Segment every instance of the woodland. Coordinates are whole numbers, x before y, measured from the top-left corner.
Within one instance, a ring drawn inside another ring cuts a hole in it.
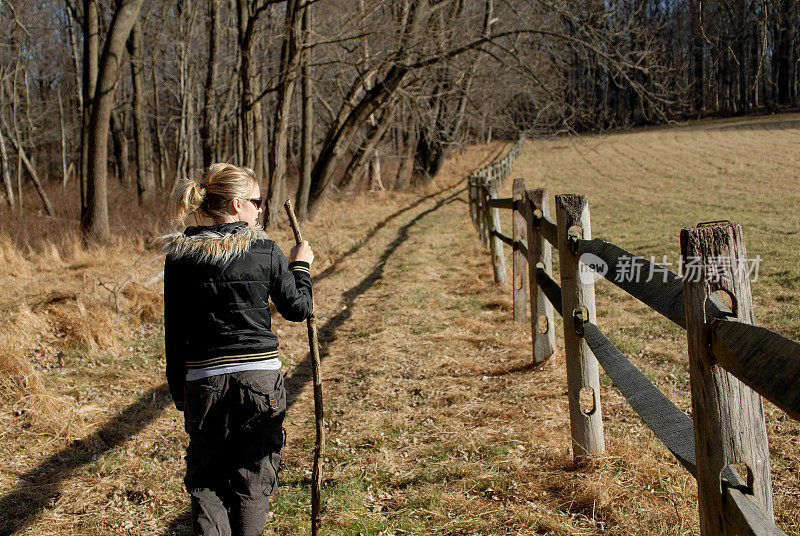
[[[800,3],[793,0],[201,0],[1,0],[0,7],[0,203],[6,211],[22,209],[23,189],[36,189],[47,216],[64,216],[64,205],[79,207],[80,229],[85,239],[101,242],[109,238],[109,181],[134,187],[139,204],[170,189],[175,178],[198,175],[213,161],[230,161],[255,169],[266,197],[265,224],[272,223],[284,198],[294,198],[301,219],[312,217],[326,193],[365,189],[405,189],[431,181],[450,152],[470,142],[618,129],[704,117],[770,113],[796,108],[800,91]],[[75,194],[54,204],[46,194],[51,184],[73,185]]]

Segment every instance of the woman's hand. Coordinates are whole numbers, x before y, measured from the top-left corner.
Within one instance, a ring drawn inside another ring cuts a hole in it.
[[[289,262],[300,261],[306,262],[310,265],[314,259],[314,254],[312,250],[309,245],[308,241],[304,240],[297,245],[291,250],[289,258]]]

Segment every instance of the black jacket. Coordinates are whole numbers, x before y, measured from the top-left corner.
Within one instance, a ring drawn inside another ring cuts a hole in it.
[[[268,302],[270,297],[281,316],[292,321],[303,321],[312,310],[312,285],[308,262],[290,263],[275,243],[260,229],[248,226],[244,221],[217,225],[188,227],[184,232],[162,237],[166,252],[164,280],[166,374],[171,393],[178,409],[182,409],[186,370],[234,364],[277,358],[278,339],[271,329],[271,317]]]

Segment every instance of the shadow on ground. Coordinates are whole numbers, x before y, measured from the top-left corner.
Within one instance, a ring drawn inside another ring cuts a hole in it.
[[[20,476],[19,483],[7,493],[0,497],[0,536],[9,536],[25,528],[33,522],[47,509],[56,505],[61,496],[60,490],[65,482],[78,470],[135,436],[147,425],[158,418],[171,401],[167,384],[147,390],[134,402],[104,424],[100,429],[83,439],[74,441],[71,445],[50,456],[39,465]]]
[[[729,124],[711,125],[707,125],[702,128],[705,130],[733,131],[750,130],[784,130],[800,128],[800,120],[794,119],[757,119]]]
[[[458,195],[464,192],[467,188],[462,188],[457,191],[438,201],[432,207],[421,212],[398,230],[396,238],[390,243],[370,272],[357,284],[342,294],[344,302],[340,311],[328,320],[319,329],[320,353],[321,359],[327,356],[327,345],[336,338],[336,332],[351,316],[352,307],[356,299],[363,294],[377,282],[382,277],[386,262],[409,237],[409,230],[426,216],[438,210],[443,206],[458,199]],[[287,378],[287,405],[292,406],[299,392],[311,379],[311,354],[307,354],[303,361],[296,366],[291,377]],[[453,188],[452,185],[433,196]],[[432,197],[428,196],[422,200]]]
[[[446,191],[449,187],[444,188],[420,198],[416,201],[405,207],[391,214],[377,224],[360,240],[346,252],[340,256],[328,267],[319,274],[313,277],[315,282],[321,281],[334,274],[337,270],[340,263],[357,252],[363,247],[382,229],[391,221],[428,200]]]

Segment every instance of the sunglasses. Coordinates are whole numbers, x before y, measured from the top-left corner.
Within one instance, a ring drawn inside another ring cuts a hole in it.
[[[248,201],[252,202],[258,211],[261,207],[263,202],[263,198],[262,197],[258,197],[256,198],[249,198]]]

